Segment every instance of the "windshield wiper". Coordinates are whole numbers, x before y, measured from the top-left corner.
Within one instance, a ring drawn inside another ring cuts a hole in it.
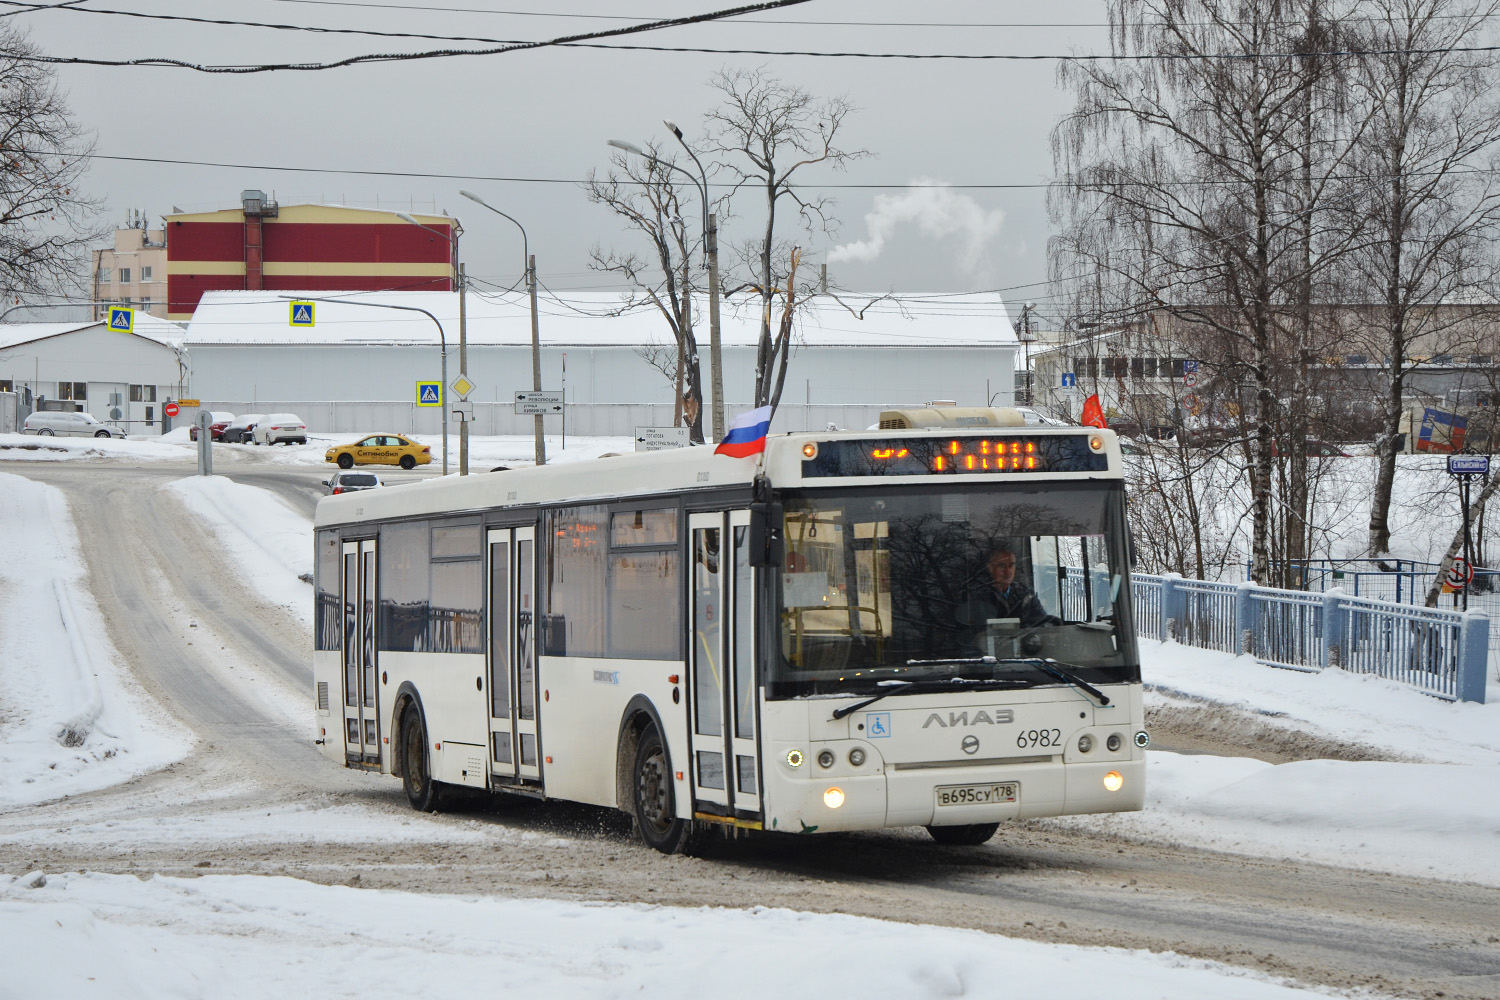
[[[881,682],[888,685],[887,689],[854,704],[835,710],[832,715],[832,720],[839,720],[858,710],[893,694],[915,686],[916,681],[897,681],[895,682]]]
[[[938,685],[948,689],[960,686],[971,690],[978,687],[1013,686],[1027,683],[1014,678],[954,678],[930,678],[906,681],[881,682],[890,685],[888,689],[854,704],[834,711],[831,717],[835,720],[841,719],[881,699],[920,685],[924,687]],[[992,657],[970,659],[915,661],[908,661],[908,665],[929,665],[983,663],[993,664],[999,662]]]
[[[1022,663],[1034,665],[1047,674],[1076,687],[1097,699],[1101,707],[1111,705],[1111,699],[1098,689],[1066,669],[1055,659],[1039,657],[1031,658],[1010,658],[1000,661],[1004,663]]]

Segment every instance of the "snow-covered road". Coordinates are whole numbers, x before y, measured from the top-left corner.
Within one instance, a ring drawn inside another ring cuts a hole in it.
[[[1484,705],[1448,705],[1369,677],[1279,672],[1228,656],[1146,643],[1152,727],[1170,745],[1224,754],[1150,753],[1147,812],[1019,824],[980,850],[940,849],[907,832],[720,846],[707,860],[658,857],[636,845],[617,813],[521,803],[441,817],[408,812],[392,779],[333,770],[308,747],[309,532],[305,510],[284,502],[294,470],[280,454],[263,466],[276,495],[251,485],[260,467],[242,461],[230,479],[199,480],[172,455],[132,466],[107,458],[0,466],[0,827],[0,949],[18,996],[263,996],[294,984],[329,995],[389,995],[510,979],[522,995],[696,994],[731,968],[728,991],[879,990],[904,996],[1010,994],[1249,997],[1288,995],[1277,974],[1333,988],[1364,987],[1436,996],[1500,997],[1500,690]],[[913,927],[869,917],[999,932]]]

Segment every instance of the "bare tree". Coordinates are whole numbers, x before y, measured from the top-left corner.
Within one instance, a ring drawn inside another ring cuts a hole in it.
[[[1370,121],[1359,142],[1361,174],[1353,184],[1359,197],[1349,199],[1349,225],[1364,228],[1368,236],[1348,261],[1353,286],[1365,295],[1372,308],[1363,311],[1378,361],[1384,355],[1383,409],[1376,443],[1377,467],[1366,548],[1373,558],[1389,552],[1391,532],[1389,518],[1399,436],[1414,343],[1425,342],[1424,354],[1442,353],[1464,310],[1450,307],[1493,273],[1492,242],[1500,216],[1500,191],[1494,171],[1475,171],[1476,166],[1496,166],[1494,151],[1500,139],[1500,108],[1494,82],[1500,63],[1492,51],[1455,51],[1477,46],[1500,5],[1493,0],[1370,0],[1361,8],[1371,19],[1361,48],[1370,53],[1355,60],[1356,81],[1371,97]]]
[[[1336,17],[1315,0],[1111,0],[1112,45],[1120,61],[1064,64],[1062,79],[1076,90],[1076,106],[1054,132],[1054,157],[1065,181],[1049,196],[1062,232],[1050,246],[1054,276],[1095,285],[1100,313],[1167,314],[1172,320],[1172,340],[1202,344],[1202,357],[1218,377],[1249,389],[1237,412],[1245,426],[1250,485],[1251,574],[1259,582],[1270,582],[1273,529],[1273,477],[1279,428],[1307,426],[1296,410],[1307,393],[1306,370],[1317,357],[1310,302],[1320,275],[1349,242],[1325,221],[1331,186],[1352,153],[1350,130],[1337,118],[1340,103],[1323,93],[1337,84],[1307,51],[1316,51]],[[1305,514],[1308,493],[1294,480],[1290,498]]]
[[[92,136],[75,121],[49,67],[26,59],[39,53],[24,32],[7,23],[0,26],[0,293],[8,295],[55,291],[78,286],[89,265],[88,245],[102,235],[103,229],[95,223],[98,201],[82,195],[78,185],[94,146]]]
[[[762,193],[765,216],[761,238],[741,245],[738,252],[750,279],[743,285],[760,298],[761,328],[756,360],[755,405],[778,407],[791,347],[790,332],[796,301],[810,297],[791,284],[801,253],[786,241],[778,241],[778,208],[785,201],[807,234],[831,232],[836,220],[828,213],[833,203],[826,197],[808,198],[792,182],[802,169],[822,164],[841,170],[852,159],[870,155],[865,150],[842,150],[835,145],[837,135],[854,106],[844,97],[819,100],[803,90],[756,70],[720,71],[710,83],[724,95],[721,105],[706,115],[712,138],[708,149],[721,156],[721,165],[735,176],[732,193],[752,189]],[[783,316],[773,334],[774,302],[783,295]]]
[[[687,423],[692,443],[703,443],[701,368],[692,314],[693,267],[692,248],[682,213],[682,197],[673,176],[672,159],[651,143],[644,158],[617,154],[611,157],[612,168],[603,180],[591,171],[585,185],[590,201],[605,206],[646,237],[652,255],[650,260],[632,251],[603,251],[597,244],[591,251],[591,268],[621,274],[630,284],[632,293],[624,308],[634,307],[640,299],[654,304],[671,330],[676,346],[675,375],[671,377],[675,391],[674,424]],[[654,367],[667,372],[656,349],[647,346],[643,358]]]

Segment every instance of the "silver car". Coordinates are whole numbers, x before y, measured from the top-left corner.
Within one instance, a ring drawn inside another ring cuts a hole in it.
[[[31,414],[24,420],[23,433],[44,436],[66,436],[123,438],[127,435],[119,428],[105,425],[90,413],[70,411],[39,411]]]
[[[333,475],[331,479],[323,481],[323,485],[327,486],[329,495],[333,495],[376,488],[382,486],[382,482],[376,474],[368,472],[350,471],[339,471]]]

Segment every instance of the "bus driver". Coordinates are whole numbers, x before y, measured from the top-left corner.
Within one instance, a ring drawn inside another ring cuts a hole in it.
[[[1016,555],[1012,549],[1002,544],[991,552],[987,560],[989,583],[981,588],[979,600],[994,607],[996,611],[986,617],[1018,619],[1021,628],[1061,624],[1061,620],[1048,614],[1031,588],[1016,579]]]

